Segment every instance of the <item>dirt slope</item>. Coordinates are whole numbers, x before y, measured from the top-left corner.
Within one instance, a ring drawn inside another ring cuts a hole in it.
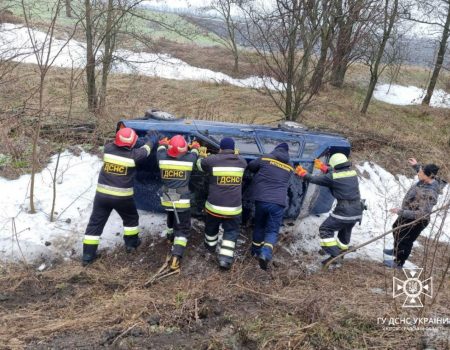
[[[247,254],[250,243],[244,232],[238,252],[238,259],[231,272],[219,272],[213,257],[205,255],[202,245],[201,228],[197,227],[191,241],[180,276],[170,277],[147,288],[143,285],[161,264],[167,251],[166,243],[160,238],[146,240],[135,254],[127,255],[120,249],[105,255],[90,268],[82,268],[78,261],[64,263],[41,273],[31,269],[12,268],[0,277],[2,288],[0,292],[0,349],[93,349],[102,348],[135,349],[346,349],[368,348],[395,349],[421,349],[426,345],[434,345],[436,350],[448,348],[450,341],[447,331],[438,339],[432,339],[420,332],[384,330],[377,323],[377,317],[414,316],[418,312],[401,309],[402,300],[393,300],[391,294],[392,272],[375,263],[350,259],[344,262],[343,267],[332,271],[313,271],[318,262],[309,255],[292,257],[281,248],[277,249],[275,262],[269,274],[260,270],[256,261]],[[446,281],[435,306],[426,310],[427,314],[448,315],[450,302],[450,282]],[[293,237],[283,237],[284,245]],[[420,251],[413,257],[420,258]]]

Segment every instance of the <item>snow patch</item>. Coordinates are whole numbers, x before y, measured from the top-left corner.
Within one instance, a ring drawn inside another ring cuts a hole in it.
[[[178,80],[194,80],[212,83],[227,84],[248,88],[261,88],[265,86],[271,89],[282,89],[282,84],[270,78],[264,77],[251,77],[244,79],[234,79],[226,74],[192,66],[183,61],[169,55],[141,52],[135,52],[127,50],[118,50],[113,54],[117,59],[112,68],[112,73],[135,74]],[[0,26],[0,48],[4,59],[9,59],[25,63],[37,64],[37,60],[33,52],[33,46],[30,41],[29,34],[30,30],[37,45],[42,45],[48,50],[48,40],[46,33],[13,24],[5,23]],[[53,39],[51,47],[49,62],[54,62],[53,66],[65,68],[84,68],[86,64],[86,45],[73,39],[68,41],[64,40]]]
[[[391,104],[400,105],[420,105],[426,92],[425,90],[414,86],[407,86],[382,84],[377,86],[374,92],[374,98],[381,101]],[[434,91],[433,95],[430,102],[430,106],[445,108],[450,108],[450,95],[443,90],[438,89]]]
[[[35,201],[37,214],[29,214],[29,193],[30,175],[25,175],[15,180],[0,179],[0,192],[3,198],[0,210],[0,261],[23,261],[30,262],[60,258],[68,259],[80,256],[83,236],[91,213],[98,175],[102,162],[98,157],[84,152],[78,156],[66,151],[61,154],[56,183],[56,219],[53,223],[49,221],[53,195],[53,177],[57,156],[53,156],[47,167],[41,173],[36,174]],[[360,188],[362,197],[366,199],[369,209],[365,213],[361,226],[355,226],[352,238],[351,245],[358,245],[390,229],[395,217],[388,213],[388,209],[399,206],[405,193],[415,180],[401,175],[396,177],[376,164],[366,162],[356,167],[360,173]],[[317,255],[319,248],[318,228],[327,215],[321,217],[311,216],[296,222],[294,226],[288,229],[294,236],[294,243],[285,247],[291,254],[305,253]],[[122,222],[117,213],[113,212],[106,225],[101,238],[100,249],[122,245]],[[160,236],[165,226],[165,215],[140,211],[141,236],[151,235]],[[443,223],[443,212],[432,216],[430,224],[424,231],[422,235],[445,242],[450,242],[450,219]],[[382,262],[383,258],[382,249],[393,245],[392,234],[385,238],[377,241],[348,256]],[[450,193],[448,185],[440,197],[438,207],[449,201]],[[45,269],[48,264],[44,264],[39,267]],[[405,267],[413,267],[410,262]],[[442,226],[441,235],[437,236]]]

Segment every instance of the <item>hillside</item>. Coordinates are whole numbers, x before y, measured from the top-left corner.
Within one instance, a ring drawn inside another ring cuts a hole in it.
[[[112,140],[119,119],[139,117],[152,106],[189,118],[276,126],[284,118],[268,96],[253,89],[221,81],[211,82],[192,79],[179,80],[126,72],[113,72],[109,77],[106,109],[100,114],[91,114],[86,105],[86,85],[82,69],[54,67],[48,72],[44,97],[47,102],[39,143],[38,172],[46,180],[41,183],[40,212],[33,217],[27,213],[28,174],[31,170],[32,137],[39,100],[37,65],[20,62],[0,85],[0,172],[4,203],[0,204],[1,231],[0,250],[4,259],[0,260],[0,349],[256,349],[450,349],[450,318],[449,240],[447,212],[440,213],[414,247],[410,266],[424,268],[424,274],[433,273],[434,289],[433,298],[422,296],[425,308],[403,308],[404,297],[392,298],[393,277],[404,280],[403,271],[386,269],[380,262],[381,249],[392,243],[390,237],[346,257],[341,266],[327,271],[320,269],[318,227],[326,215],[284,225],[271,270],[264,272],[250,255],[251,227],[243,227],[238,241],[237,260],[230,272],[219,271],[215,259],[203,250],[204,223],[194,219],[192,233],[181,273],[146,287],[146,283],[164,261],[168,248],[161,234],[164,218],[153,213],[140,213],[143,243],[135,253],[126,254],[122,246],[114,247],[120,240],[118,215],[110,220],[101,259],[85,269],[80,265],[79,242],[92,206],[94,187],[87,190],[72,187],[96,181],[102,145]],[[353,243],[358,243],[390,229],[394,217],[387,216],[387,209],[398,203],[414,179],[406,159],[413,156],[420,161],[439,163],[441,179],[450,180],[450,169],[447,163],[450,146],[450,109],[411,105],[401,106],[373,100],[366,115],[358,113],[367,88],[368,69],[357,62],[350,67],[344,87],[339,89],[326,84],[298,120],[312,130],[338,132],[352,142],[352,160],[357,168],[364,194],[374,199],[363,224],[355,229]],[[195,68],[200,68],[235,79],[245,79],[256,75],[256,69],[244,55],[239,73],[232,72],[233,57],[204,36],[195,43],[171,37],[162,32],[155,36],[155,48]],[[48,224],[46,206],[50,201],[50,181],[56,153],[65,150],[64,156],[77,158],[75,168],[63,162],[64,171],[58,186],[60,221]],[[423,67],[403,66],[395,84],[424,88],[430,72]],[[43,242],[43,255],[28,263],[24,237],[29,233],[52,240]],[[426,323],[415,327],[404,320],[415,318],[439,319],[441,324]],[[443,71],[438,87],[448,91],[449,73]],[[58,22],[60,34],[73,23]],[[47,248],[62,251],[56,258],[47,253]],[[448,203],[448,185],[441,199],[440,204]],[[59,240],[53,237],[58,230],[66,231]],[[380,84],[390,81],[383,75]],[[78,32],[75,39],[83,40]],[[18,258],[11,262],[9,255]]]

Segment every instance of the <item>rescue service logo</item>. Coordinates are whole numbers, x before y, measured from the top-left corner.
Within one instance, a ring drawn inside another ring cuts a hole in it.
[[[161,171],[161,177],[164,179],[181,180],[185,180],[186,178],[186,172],[183,170],[163,169]]]
[[[123,165],[113,164],[114,163],[105,162],[103,168],[106,173],[108,173],[122,176],[127,175],[127,167]]]
[[[220,185],[240,185],[242,182],[242,177],[238,176],[218,176],[217,179],[217,184]]]
[[[427,297],[432,298],[433,288],[432,281],[432,277],[422,281],[420,278],[423,270],[422,268],[412,269],[408,269],[402,268],[403,271],[406,277],[406,280],[401,280],[393,276],[393,299],[405,295],[405,300],[403,304],[403,308],[418,308],[423,307],[421,296],[423,295]]]

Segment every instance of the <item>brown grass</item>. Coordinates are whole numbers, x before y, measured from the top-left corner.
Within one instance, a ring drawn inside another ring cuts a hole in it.
[[[28,343],[32,348],[62,347],[68,348],[118,345],[127,348],[139,348],[151,341],[155,349],[189,348],[208,349],[332,349],[379,348],[383,349],[404,348],[421,348],[421,332],[413,332],[384,330],[377,323],[377,317],[417,316],[417,312],[401,309],[401,300],[392,300],[390,293],[392,272],[384,269],[378,264],[365,261],[348,260],[342,269],[311,274],[305,268],[312,260],[306,256],[301,263],[289,264],[292,258],[282,251],[277,252],[277,265],[270,274],[261,271],[253,259],[244,254],[248,244],[240,248],[240,258],[230,273],[221,273],[211,261],[205,260],[201,253],[201,240],[198,234],[189,248],[181,275],[144,288],[143,284],[163,260],[164,244],[158,243],[150,249],[147,242],[138,254],[129,257],[120,251],[113,252],[88,269],[80,267],[78,262],[66,263],[56,268],[40,273],[15,267],[0,275],[2,286],[0,346],[20,348]],[[450,302],[448,287],[441,292],[438,303],[424,314],[448,315]],[[429,344],[440,348],[446,341],[441,339]],[[374,293],[375,288],[384,292]]]

